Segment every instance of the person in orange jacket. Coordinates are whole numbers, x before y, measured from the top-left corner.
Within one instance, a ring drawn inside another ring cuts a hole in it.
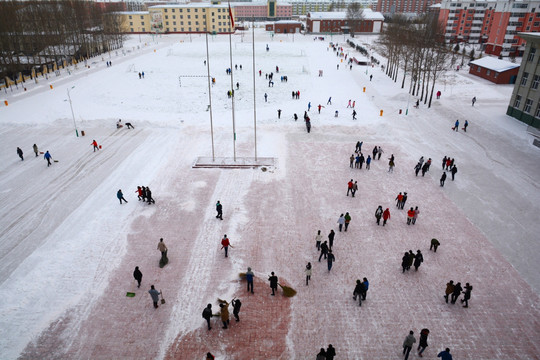
[[[97,150],[99,150],[98,144],[97,144],[96,140],[92,140],[94,141],[90,144],[94,146],[93,147],[94,152]]]
[[[390,212],[388,207],[383,213],[383,225],[384,227],[388,219],[390,219]]]
[[[408,209],[407,216],[407,225],[410,225],[412,221],[412,220],[414,217],[415,212],[413,208],[411,207],[409,211]]]
[[[403,199],[403,196],[401,192],[400,192],[395,199],[397,201],[396,206],[398,209],[401,208],[401,203]]]

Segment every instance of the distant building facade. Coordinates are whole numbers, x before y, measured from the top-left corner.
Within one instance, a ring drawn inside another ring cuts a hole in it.
[[[423,14],[427,12],[430,6],[441,2],[441,0],[378,0],[377,2],[376,11],[381,12],[385,14],[404,13],[415,14]]]
[[[439,21],[445,24],[445,42],[463,42],[475,44],[485,44],[485,53],[505,57],[510,56],[521,56],[525,48],[524,40],[517,36],[517,32],[540,32],[540,0],[527,1],[515,0],[442,0],[439,15]]]
[[[276,33],[299,33],[302,27],[302,23],[300,21],[286,20],[281,20],[273,23],[269,23],[265,25],[266,32],[267,31],[272,31]]]
[[[534,33],[520,33],[519,36],[526,41],[526,47],[524,51],[523,59],[519,70],[517,78],[507,111],[507,115],[511,116],[523,122],[536,128],[540,128],[540,64],[539,60],[540,56],[540,32]]]
[[[348,6],[353,2],[357,3],[364,8],[368,8],[374,10],[377,5],[377,0],[338,0],[340,1],[332,0],[293,0],[288,2],[292,7],[292,15],[295,16],[306,15],[311,12],[346,11]]]
[[[314,12],[312,13],[308,13],[306,26],[309,33],[349,33],[351,29],[346,12]],[[363,14],[363,19],[357,24],[357,28],[352,30],[356,33],[360,32],[365,33],[381,33],[384,20],[384,16],[378,12],[374,12],[370,9],[364,9]]]
[[[237,2],[231,3],[235,19],[238,21],[254,21],[285,20],[291,19],[292,15],[292,4],[277,2],[273,0],[261,2]]]
[[[473,75],[478,76],[497,84],[514,84],[519,70],[519,65],[508,61],[502,60],[492,57],[487,56],[471,62],[470,63],[469,73]]]

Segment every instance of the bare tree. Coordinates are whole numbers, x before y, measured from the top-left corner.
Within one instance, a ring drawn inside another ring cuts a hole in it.
[[[353,37],[356,32],[360,32],[364,18],[363,13],[363,9],[359,3],[355,2],[351,2],[347,8],[347,13],[346,17],[350,29],[350,33]]]

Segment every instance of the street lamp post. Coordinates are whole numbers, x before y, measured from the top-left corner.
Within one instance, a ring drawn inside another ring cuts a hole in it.
[[[70,88],[68,88],[67,89],[67,93],[69,102],[72,115],[72,117],[76,134],[77,138],[79,136],[78,131],[75,120],[74,111],[73,112],[72,102],[70,96]],[[71,89],[72,89],[75,87],[73,86]]]

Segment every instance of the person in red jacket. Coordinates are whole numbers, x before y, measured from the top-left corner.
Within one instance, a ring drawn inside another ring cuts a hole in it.
[[[353,196],[354,196],[353,187],[354,183],[353,185],[353,179],[351,179],[348,183],[348,187],[347,196],[349,196],[349,193],[352,192],[353,192]]]
[[[96,140],[92,140],[94,141],[90,144],[94,146],[93,147],[94,152],[97,150],[99,150],[98,144],[97,144]]]
[[[139,201],[144,200],[144,194],[142,189],[141,186],[137,186],[137,190],[135,191],[138,195],[138,199]]]
[[[228,238],[226,234],[225,233],[224,237],[221,242],[222,245],[222,249],[225,249],[225,257],[228,257],[228,247],[231,246]]]
[[[401,208],[401,204],[403,200],[403,196],[401,192],[397,195],[397,196],[395,200],[397,201],[396,204],[396,208],[397,206],[399,210]]]
[[[411,207],[409,211],[408,209],[407,216],[407,225],[410,225],[412,221],[413,217],[414,219],[415,212],[413,208]]]
[[[383,225],[384,227],[388,219],[390,219],[390,212],[388,207],[383,213]]]

